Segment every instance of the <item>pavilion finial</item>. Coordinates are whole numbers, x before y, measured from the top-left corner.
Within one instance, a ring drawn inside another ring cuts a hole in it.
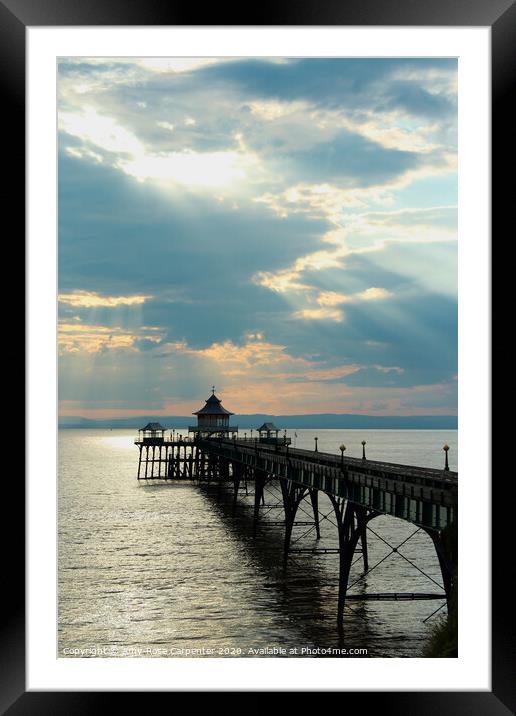
[[[215,392],[215,387],[213,384],[212,389],[212,394],[216,393]]]

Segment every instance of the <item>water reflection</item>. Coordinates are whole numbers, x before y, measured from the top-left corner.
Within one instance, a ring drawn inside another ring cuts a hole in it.
[[[253,497],[241,494],[234,509],[232,490],[223,488],[217,499],[217,486],[162,483],[145,484],[136,482],[137,451],[133,444],[133,431],[64,430],[59,436],[59,656],[64,648],[108,646],[110,657],[123,655],[116,649],[142,646],[260,648],[267,646],[339,648],[368,648],[370,657],[418,656],[427,627],[422,620],[435,609],[435,603],[352,602],[347,606],[343,633],[336,628],[338,580],[337,554],[291,555],[283,570],[283,527],[271,523],[282,521],[283,510],[262,511],[255,531],[253,520]],[[385,591],[429,591],[428,580],[399,556],[391,556],[352,588],[355,594]],[[321,541],[305,526],[294,527],[291,547],[338,546],[331,504],[321,496],[320,512],[329,516],[321,521]],[[440,582],[439,568],[429,537],[419,533],[402,548],[408,557]],[[394,518],[376,518],[371,527],[392,545],[400,544],[415,528]],[[369,561],[372,566],[390,552],[390,547],[371,534],[369,544]],[[422,443],[424,455],[440,451],[442,435],[426,435]],[[310,501],[302,501],[297,519],[308,522],[313,519]],[[277,486],[270,485],[265,501],[269,504],[281,501]],[[319,432],[320,445],[339,444],[334,436]],[[350,579],[351,583],[363,575],[359,554]],[[409,452],[416,453],[420,442],[412,430],[403,440],[414,440]],[[374,439],[388,445],[393,439],[381,434]],[[385,448],[384,458],[394,459]]]

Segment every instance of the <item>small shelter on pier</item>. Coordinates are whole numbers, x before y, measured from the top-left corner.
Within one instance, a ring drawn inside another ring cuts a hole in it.
[[[290,444],[290,438],[286,438],[286,434],[280,438],[279,435],[280,429],[275,426],[273,422],[265,422],[257,429],[259,436],[259,442],[269,444]]]
[[[212,387],[212,393],[206,401],[204,407],[193,413],[197,418],[197,426],[189,426],[189,432],[193,432],[195,437],[229,437],[238,434],[238,427],[230,425],[229,421],[231,416],[235,414],[223,408],[221,401],[215,394],[215,387]]]
[[[164,438],[165,428],[158,422],[149,422],[146,426],[138,430],[139,440],[142,444],[153,445],[157,445],[164,442]]]

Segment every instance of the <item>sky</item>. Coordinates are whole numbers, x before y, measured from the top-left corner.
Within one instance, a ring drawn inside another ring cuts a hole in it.
[[[59,414],[94,418],[139,415],[187,415],[202,406],[214,386],[225,407],[233,412],[278,414],[345,413],[380,415],[441,415],[457,413],[457,61],[452,59],[61,58],[58,65]]]

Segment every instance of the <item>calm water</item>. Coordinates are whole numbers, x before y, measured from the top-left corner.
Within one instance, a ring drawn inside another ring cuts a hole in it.
[[[281,521],[282,509],[263,510],[262,524],[253,536],[251,497],[242,496],[233,516],[231,494],[218,495],[194,484],[145,484],[136,482],[137,453],[133,430],[60,430],[59,434],[59,656],[189,656],[188,649],[204,649],[208,656],[257,656],[248,650],[279,646],[286,649],[319,648],[365,648],[369,657],[418,657],[432,621],[422,623],[442,602],[351,602],[346,608],[344,631],[339,634],[335,623],[337,600],[338,555],[292,555],[285,573],[282,566],[282,527],[271,523]],[[444,442],[450,444],[450,469],[457,469],[457,431],[331,430],[298,430],[297,447],[312,448],[317,434],[319,451],[339,453],[338,445],[347,444],[346,455],[361,457],[361,439],[367,440],[367,458],[442,468]],[[434,550],[426,533],[419,532],[401,547],[402,554],[427,574],[428,578],[398,554],[393,554],[351,588],[350,593],[393,591],[440,592],[441,576]],[[417,529],[397,519],[380,517],[369,522],[369,564],[373,567],[395,547]],[[321,541],[307,525],[294,527],[292,547],[339,546],[330,502],[321,496],[319,508],[329,518],[321,520]],[[311,520],[309,500],[302,502],[296,520]],[[277,488],[269,488],[265,502],[270,505],[281,501]],[[350,584],[362,576],[360,554],[351,572]]]

